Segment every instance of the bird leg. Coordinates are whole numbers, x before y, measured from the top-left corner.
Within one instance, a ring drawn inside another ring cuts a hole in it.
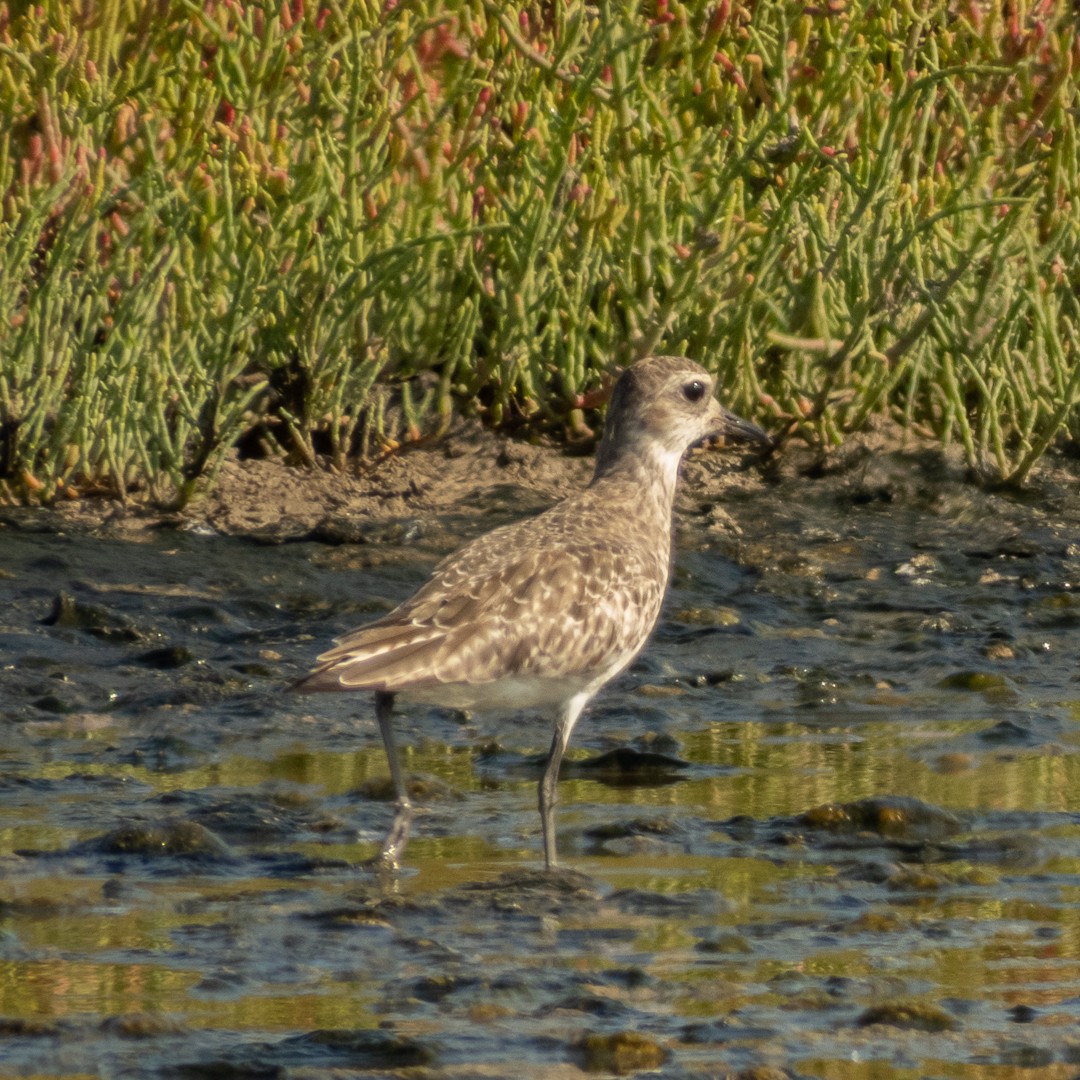
[[[557,802],[557,785],[561,762],[577,712],[572,717],[566,716],[560,717],[556,727],[544,772],[539,784],[538,799],[542,828],[545,862],[545,869],[550,870],[557,866],[556,836],[555,832],[554,813]]]
[[[395,870],[399,868],[401,856],[407,845],[414,809],[408,794],[392,727],[394,693],[376,691],[375,697],[375,711],[388,761],[392,781],[396,797],[395,814],[392,824],[383,842],[379,858],[386,868]]]
[[[560,730],[555,731],[544,772],[539,784],[538,799],[542,828],[545,863],[545,869],[550,870],[557,865],[556,841],[554,827],[554,812],[557,801],[557,782],[564,744]]]

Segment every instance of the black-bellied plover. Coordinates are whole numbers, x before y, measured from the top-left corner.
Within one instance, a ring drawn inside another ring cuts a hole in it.
[[[545,860],[548,869],[556,864],[554,810],[561,759],[581,710],[603,685],[625,669],[643,648],[658,618],[669,577],[673,502],[680,460],[693,444],[717,434],[769,443],[764,431],[725,410],[713,397],[714,379],[700,365],[679,356],[642,359],[624,371],[613,390],[591,484],[538,516],[491,530],[443,560],[419,591],[387,615],[343,637],[293,689],[304,691],[372,691],[397,801],[394,821],[383,843],[381,859],[395,868],[407,843],[413,811],[395,743],[391,717],[395,698],[456,709],[547,710],[554,718],[554,735],[538,792]]]

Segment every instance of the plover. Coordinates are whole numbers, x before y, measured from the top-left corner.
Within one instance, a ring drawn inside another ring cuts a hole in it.
[[[456,709],[544,710],[554,718],[554,734],[538,793],[546,867],[557,863],[554,811],[560,762],[582,709],[601,687],[625,669],[643,648],[658,619],[669,576],[673,501],[681,458],[693,444],[717,434],[768,444],[766,432],[725,410],[713,396],[714,379],[705,369],[684,357],[658,356],[639,361],[625,370],[614,387],[590,485],[537,516],[497,528],[471,541],[437,565],[429,580],[411,597],[387,615],[351,633],[318,658],[315,669],[291,687],[300,691],[371,691],[397,801],[394,820],[382,846],[381,861],[396,868],[407,843],[413,812],[395,743],[392,716],[395,698]]]

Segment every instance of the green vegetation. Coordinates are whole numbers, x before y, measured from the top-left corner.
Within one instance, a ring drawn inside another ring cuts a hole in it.
[[[647,351],[687,352],[719,372],[735,408],[829,445],[883,413],[963,447],[972,468],[1019,481],[1056,436],[1080,437],[1077,272],[1080,254],[1076,15],[1065,0],[879,4],[651,0],[640,5],[553,0],[511,6],[492,0],[349,2],[342,0],[5,1],[0,17],[0,497],[38,501],[89,489],[182,504],[236,442],[334,467],[443,426],[455,410],[477,411],[494,425],[553,424],[581,430],[605,373]]]

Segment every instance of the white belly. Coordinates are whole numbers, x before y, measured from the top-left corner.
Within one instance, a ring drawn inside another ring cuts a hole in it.
[[[512,711],[521,709],[560,708],[576,697],[590,698],[606,683],[625,668],[636,656],[636,651],[621,655],[602,670],[555,678],[526,675],[510,675],[490,682],[474,684],[458,683],[419,687],[396,693],[400,701],[434,705],[451,709]]]

